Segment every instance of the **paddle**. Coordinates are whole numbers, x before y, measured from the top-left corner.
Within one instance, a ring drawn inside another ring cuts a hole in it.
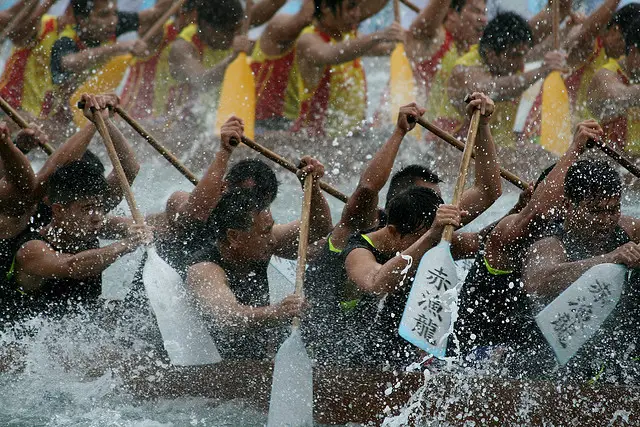
[[[399,329],[399,334],[408,341],[438,358],[445,358],[448,337],[452,331],[457,315],[457,305],[459,284],[455,264],[451,254],[451,242],[454,230],[453,226],[446,226],[443,233],[441,242],[424,254],[421,260],[404,310]],[[480,111],[476,110],[472,117],[452,201],[452,205],[459,205],[464,189],[468,169],[474,147],[480,119]]]
[[[75,90],[70,99],[70,106],[76,105],[83,93],[106,93],[114,91],[120,84],[128,68],[134,59],[133,54],[128,54],[120,55],[112,58],[97,72],[90,77],[79,87]],[[142,37],[143,41],[148,42],[162,30],[164,23],[170,19],[174,14],[178,12],[186,0],[179,0],[167,10]],[[83,125],[86,119],[81,111],[75,110],[73,119],[77,126]]]
[[[544,82],[542,95],[541,130],[540,143],[543,148],[559,156],[563,154],[567,149],[571,140],[571,118],[569,98],[567,89],[561,74],[559,71],[554,71],[547,76]],[[559,0],[553,1],[553,33],[554,41],[553,45],[556,50],[559,48],[559,21],[560,17],[559,4]]]
[[[616,264],[604,263],[591,268],[536,315],[535,320],[543,335],[554,351],[556,358],[561,365],[566,364],[577,352],[598,330],[617,305],[623,290],[628,270],[625,266]]]
[[[10,117],[20,128],[25,129],[29,128],[29,124],[19,114],[15,109],[13,109],[9,103],[0,96],[0,108],[4,111],[6,115]],[[47,155],[51,155],[54,150],[52,146],[47,143],[41,143],[40,146]]]
[[[465,144],[460,141],[450,134],[423,118],[417,119],[417,123],[457,149],[464,152]],[[523,190],[528,189],[529,185],[516,175],[500,167],[500,173],[503,178],[517,187]],[[472,152],[471,156],[475,159],[475,152]]]
[[[256,100],[254,76],[249,64],[249,59],[245,52],[240,52],[235,60],[226,68],[222,85],[216,120],[216,129],[220,129],[226,120],[233,115],[244,118],[244,133],[250,138],[254,138]],[[243,23],[242,34],[247,35],[250,22],[250,11],[252,4],[252,0],[247,0],[245,12],[246,17]]]
[[[420,8],[409,0],[400,0],[403,4],[416,13],[420,13]]]
[[[640,168],[633,163],[617,151],[603,141],[601,139],[600,141],[590,140],[587,145],[589,148],[596,147],[600,149],[606,154],[631,173],[640,179]]]
[[[403,43],[397,43],[395,48],[390,57],[390,101],[391,123],[395,122],[397,114],[400,108],[416,99],[416,86],[411,65],[407,57]],[[400,7],[399,0],[394,0],[394,19],[398,24],[400,21]]]
[[[293,319],[291,334],[280,347],[276,355],[273,374],[268,421],[268,427],[293,426],[313,426],[313,377],[312,366],[300,333],[300,321],[297,317]],[[309,235],[311,202],[314,177],[310,174],[304,180],[304,198],[302,207],[296,276],[295,295],[302,295],[303,289]]]
[[[208,364],[220,362],[221,358],[216,347],[201,318],[195,315],[187,296],[180,277],[157,253],[155,247],[151,246],[147,250],[148,258],[143,271],[143,279],[147,295],[156,316],[157,322],[164,341],[164,345],[172,364],[184,366]],[[131,211],[135,223],[140,224],[144,223],[144,219],[139,210],[114,146],[100,112],[94,112],[94,117],[97,128],[103,140],[125,198]]]

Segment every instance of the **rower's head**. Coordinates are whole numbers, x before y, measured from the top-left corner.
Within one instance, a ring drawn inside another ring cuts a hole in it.
[[[227,49],[231,48],[234,36],[241,27],[242,22],[244,18],[244,12],[241,4],[239,0],[218,0],[210,1],[203,1],[197,5],[197,22],[201,37],[206,44],[214,49]]]
[[[340,32],[348,32],[356,29],[360,21],[360,0],[314,0],[314,18],[321,23],[326,28]]]
[[[477,44],[487,23],[487,9],[485,0],[451,0],[449,11],[445,23],[446,28],[451,32],[456,41],[469,45]]]
[[[56,227],[62,228],[66,234],[74,235],[80,240],[94,239],[96,234],[103,226],[105,217],[104,200],[108,193],[108,184],[102,171],[89,163],[81,161],[75,161],[57,169],[48,180],[48,191],[47,195],[52,209],[52,224]]]
[[[395,173],[391,179],[390,182],[386,197],[386,207],[388,207],[389,203],[395,196],[408,189],[415,186],[427,188],[433,191],[441,197],[441,190],[438,183],[442,182],[436,173],[430,170],[428,167],[414,164],[406,167]]]
[[[625,34],[631,26],[640,16],[640,3],[630,3],[619,9],[612,17],[602,38],[605,50],[608,57],[616,59],[619,58],[625,54]]]
[[[518,14],[511,12],[500,12],[489,22],[484,31],[479,44],[479,52],[484,63],[488,68],[492,75],[498,76],[514,74],[524,70],[525,56],[533,45],[533,34],[527,21]]]
[[[565,230],[577,237],[596,241],[609,236],[615,230],[620,218],[621,191],[622,185],[620,177],[616,170],[606,161],[590,159],[585,159],[577,162],[570,167],[566,175],[564,183],[565,209]]]
[[[625,34],[626,62],[626,67],[628,72],[631,73],[631,77],[635,80],[640,76],[640,15],[629,28]]]
[[[392,240],[389,245],[399,250],[405,250],[417,241],[431,226],[436,214],[437,209],[443,202],[442,198],[436,193],[430,189],[419,187],[413,187],[402,192],[389,201],[387,212],[387,222],[386,227]]]
[[[265,196],[271,204],[277,195],[279,183],[276,176],[272,168],[263,161],[255,159],[243,160],[233,165],[225,177],[225,185],[226,189],[231,190],[238,188],[255,188],[258,193]]]
[[[117,15],[116,2],[112,0],[71,0],[71,4],[74,17],[77,24],[78,35],[84,40],[89,40],[95,42],[104,42],[108,41],[115,36],[117,21]]]
[[[208,228],[217,241],[218,246],[223,251],[231,252],[236,260],[249,263],[269,260],[273,252],[274,239],[273,234],[274,221],[270,209],[271,200],[258,192],[255,188],[251,189],[237,188],[228,191],[224,194],[211,214],[208,221]]]

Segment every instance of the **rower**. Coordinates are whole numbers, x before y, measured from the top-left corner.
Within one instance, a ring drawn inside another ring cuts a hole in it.
[[[68,100],[75,89],[97,68],[113,57],[129,53],[143,57],[148,54],[148,45],[141,40],[115,42],[117,37],[127,32],[150,28],[171,4],[170,0],[160,0],[156,6],[138,13],[117,11],[113,2],[106,0],[72,0],[71,5],[76,25],[67,27],[62,31],[52,47],[50,64],[52,81],[55,86],[56,103],[53,113],[62,115],[57,117],[68,119],[70,114]]]
[[[550,303],[590,268],[605,263],[620,264],[630,268],[640,267],[640,250],[637,244],[640,239],[639,219],[621,215],[620,208],[622,186],[619,174],[607,162],[589,159],[579,161],[569,168],[564,182],[565,220],[556,234],[538,241],[531,246],[524,261],[523,273],[524,289],[528,295],[531,309],[522,313],[523,317],[532,318],[540,308]],[[574,382],[602,376],[607,382],[627,383],[634,380],[634,373],[637,369],[634,359],[637,355],[637,324],[640,319],[637,310],[637,284],[631,283],[625,286],[620,301],[600,329],[575,355],[565,366],[556,368],[551,350],[547,343],[539,336],[540,332],[533,322],[529,323],[527,343],[519,348],[506,363],[519,371],[548,377],[569,378]],[[564,337],[572,335],[571,326],[558,323],[557,330]],[[581,292],[589,295],[589,289],[585,288]],[[586,317],[580,321],[589,321]]]
[[[304,130],[312,136],[334,136],[361,131],[366,111],[366,90],[364,70],[359,58],[364,55],[377,55],[390,53],[393,45],[385,42],[393,42],[402,41],[403,31],[399,24],[395,23],[385,29],[369,35],[358,36],[353,29],[360,23],[360,3],[352,0],[314,0],[315,10],[312,25],[303,30],[296,44],[296,55],[295,62],[299,101],[298,116],[292,130],[296,132]]]
[[[608,24],[605,32],[602,38],[603,45],[606,52],[607,58],[619,59],[625,55],[625,35],[633,23],[640,15],[640,3],[630,3],[620,8],[613,16]]]
[[[589,106],[595,117],[602,121],[602,125],[607,139],[634,156],[640,155],[640,17],[628,29],[625,35],[626,56],[619,60],[611,58],[608,63],[601,68],[594,77],[589,90],[590,102]]]
[[[407,53],[413,64],[417,83],[425,89],[424,95],[427,102],[427,111],[437,114],[446,86],[446,82],[457,60],[468,51],[471,46],[477,44],[487,23],[486,4],[485,0],[431,0],[414,20],[406,34],[406,45]]]
[[[428,188],[410,187],[388,201],[386,226],[370,233],[353,235],[344,251],[346,275],[363,295],[349,315],[349,334],[346,338],[353,363],[405,365],[416,360],[416,349],[398,335],[398,327],[416,269],[422,256],[440,241],[443,227],[448,224],[458,227],[469,220],[465,218],[469,212],[473,219],[491,205],[501,194],[501,183],[498,176],[494,145],[488,123],[493,110],[493,103],[486,95],[476,93],[468,106],[467,114],[472,115],[476,109],[484,110],[477,138],[477,152],[485,151],[486,160],[476,162],[476,185],[464,192],[460,207],[444,205],[440,194]],[[474,256],[478,249],[478,233],[455,233],[452,245],[453,254],[458,259]],[[482,193],[478,192],[478,174],[486,175],[485,187]],[[407,266],[407,255],[414,259],[411,268],[401,273]],[[486,201],[487,191],[496,193]]]
[[[108,184],[101,171],[88,163],[76,161],[60,168],[50,177],[47,195],[51,204],[53,214],[51,223],[40,231],[30,233],[23,238],[23,243],[17,253],[10,273],[13,281],[13,298],[16,317],[25,317],[42,313],[48,315],[61,315],[87,308],[97,308],[101,291],[101,273],[121,256],[152,240],[151,230],[145,225],[131,225],[131,220],[124,218],[105,218],[104,204],[109,193]],[[98,241],[98,237],[122,240],[101,248]]]
[[[240,28],[244,15],[243,7],[238,0],[224,0],[215,4],[208,2],[199,3],[196,8],[197,18],[197,23],[191,24],[182,30],[177,39],[169,45],[168,69],[160,69],[158,79],[167,81],[165,88],[166,92],[158,98],[166,103],[162,113],[167,114],[176,109],[184,108],[185,104],[192,105],[193,97],[200,92],[208,90],[222,82],[226,68],[241,51],[247,52],[251,49],[249,39],[243,35],[235,35]]]
[[[478,359],[479,355],[488,356],[500,347],[522,344],[526,323],[518,317],[519,307],[527,302],[522,281],[522,264],[526,251],[537,240],[554,232],[557,222],[562,220],[563,204],[563,184],[568,168],[582,155],[589,140],[601,138],[602,130],[595,121],[585,121],[578,126],[571,146],[556,164],[543,172],[536,185],[530,200],[519,212],[511,214],[484,229],[481,234],[485,235],[475,260],[468,274],[460,294],[458,317],[455,327],[461,353],[465,355],[477,349],[471,359]]]
[[[204,314],[210,321],[210,329],[223,359],[263,359],[274,355],[282,335],[277,333],[286,321],[300,314],[306,304],[303,298],[293,295],[274,305],[269,305],[269,288],[267,278],[267,267],[272,254],[295,260],[298,241],[299,221],[284,225],[274,224],[270,209],[273,195],[261,193],[254,188],[237,188],[224,194],[209,218],[208,228],[215,241],[210,241],[209,247],[194,255],[193,264],[187,271],[187,285]],[[310,220],[310,242],[323,238],[331,227],[330,212],[316,178],[313,190]],[[311,173],[318,178],[323,177],[324,167],[316,160],[305,156],[299,175]]]
[[[492,129],[496,142],[500,146],[513,146],[516,140],[513,128],[516,112],[521,94],[537,80],[556,70],[565,70],[565,56],[559,52],[546,53],[543,65],[535,70],[524,72],[524,57],[533,45],[533,34],[526,20],[513,12],[500,12],[486,27],[479,44],[471,47],[469,52],[458,60],[448,81],[446,94],[438,115],[438,123],[451,133],[458,134],[464,123],[463,113],[465,108],[463,100],[466,93],[477,91],[490,93],[497,103]]]

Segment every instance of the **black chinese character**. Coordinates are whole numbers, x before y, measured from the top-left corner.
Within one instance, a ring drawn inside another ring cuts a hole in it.
[[[582,324],[589,321],[592,316],[592,305],[588,303],[585,296],[579,296],[576,301],[568,301],[568,306],[573,307],[570,312],[574,313],[574,317],[577,323],[579,323],[576,328],[582,328]]]
[[[589,292],[593,294],[593,299],[594,303],[600,303],[603,308],[606,304],[608,299],[610,299],[612,295],[611,289],[610,288],[612,284],[598,280],[596,280],[595,284],[593,284],[588,288]]]
[[[444,285],[444,291],[448,291],[452,283],[446,278],[448,277],[445,273],[442,267],[439,269],[433,270],[428,270],[429,275],[427,278],[428,283],[435,286],[439,292]]]
[[[416,324],[412,330],[418,333],[418,335],[426,339],[432,343],[434,336],[437,331],[439,325],[431,318],[428,317],[424,314],[420,314],[416,319],[415,317]]]
[[[575,321],[569,313],[560,313],[557,319],[551,322],[553,326],[554,331],[557,335],[558,341],[563,348],[567,348],[567,341],[573,336],[576,331],[575,325]]]
[[[428,311],[432,318],[437,318],[439,322],[442,322],[442,318],[441,313],[443,309],[441,302],[438,298],[433,298],[427,293],[422,293],[422,299],[417,304],[423,308],[423,310]]]

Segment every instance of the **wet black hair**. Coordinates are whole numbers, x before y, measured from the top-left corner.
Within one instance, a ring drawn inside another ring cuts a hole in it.
[[[90,163],[82,161],[74,161],[57,169],[51,176],[48,181],[48,196],[51,204],[58,204],[67,205],[75,201],[93,198],[99,198],[103,199],[108,195],[109,187],[102,171]]]
[[[397,229],[401,236],[419,231],[428,229],[431,225],[435,217],[437,209],[443,202],[441,197],[432,190],[422,187],[412,187],[402,192],[396,196],[388,203],[387,216],[387,225],[393,225]]]
[[[279,184],[276,176],[272,168],[263,161],[255,159],[249,159],[240,161],[232,166],[225,177],[229,189],[244,187],[246,188],[248,181],[253,181],[253,186],[259,194],[268,199],[269,204],[273,202],[277,194]]]
[[[105,166],[104,165],[100,159],[96,154],[89,150],[86,150],[80,160],[84,162],[86,162],[90,164],[99,170],[104,174],[105,170]]]
[[[207,223],[207,230],[214,239],[223,241],[226,240],[228,231],[233,230],[247,230],[252,226],[253,220],[253,215],[266,209],[271,205],[269,199],[260,194],[256,188],[234,188],[224,193],[209,217]]]
[[[460,13],[467,3],[467,0],[451,0],[450,7],[450,9],[452,9],[459,13]]]
[[[334,16],[337,16],[339,10],[344,0],[314,0],[314,7],[315,5],[314,14],[314,18],[320,18],[322,15],[322,9],[327,6],[332,12]]]
[[[618,26],[624,38],[626,33],[634,22],[640,17],[640,3],[630,3],[619,9],[612,17],[607,26],[608,29],[614,26]]]
[[[234,31],[244,19],[244,11],[242,5],[239,0],[202,0],[196,3],[197,15],[198,23],[208,24],[210,26],[219,31]]]
[[[533,45],[533,33],[527,21],[521,16],[512,12],[499,12],[486,26],[479,43],[479,52],[483,59],[486,59],[486,52],[491,51],[499,54],[509,49],[525,44],[531,48]]]
[[[628,27],[626,32],[623,32],[625,41],[626,50],[626,54],[628,55],[632,47],[640,48],[640,16]]]
[[[88,17],[91,11],[94,7],[95,0],[71,0],[71,5],[73,13],[75,17],[80,17],[84,18]]]
[[[565,178],[564,185],[564,193],[566,198],[575,206],[585,199],[592,198],[610,198],[620,196],[622,188],[622,183],[618,173],[608,162],[601,160],[585,159],[577,162],[570,167]]]
[[[392,176],[386,198],[387,203],[397,195],[411,186],[415,185],[415,180],[423,180],[427,182],[437,184],[442,182],[436,173],[432,171],[427,167],[421,165],[413,164],[406,167],[397,172]]]

